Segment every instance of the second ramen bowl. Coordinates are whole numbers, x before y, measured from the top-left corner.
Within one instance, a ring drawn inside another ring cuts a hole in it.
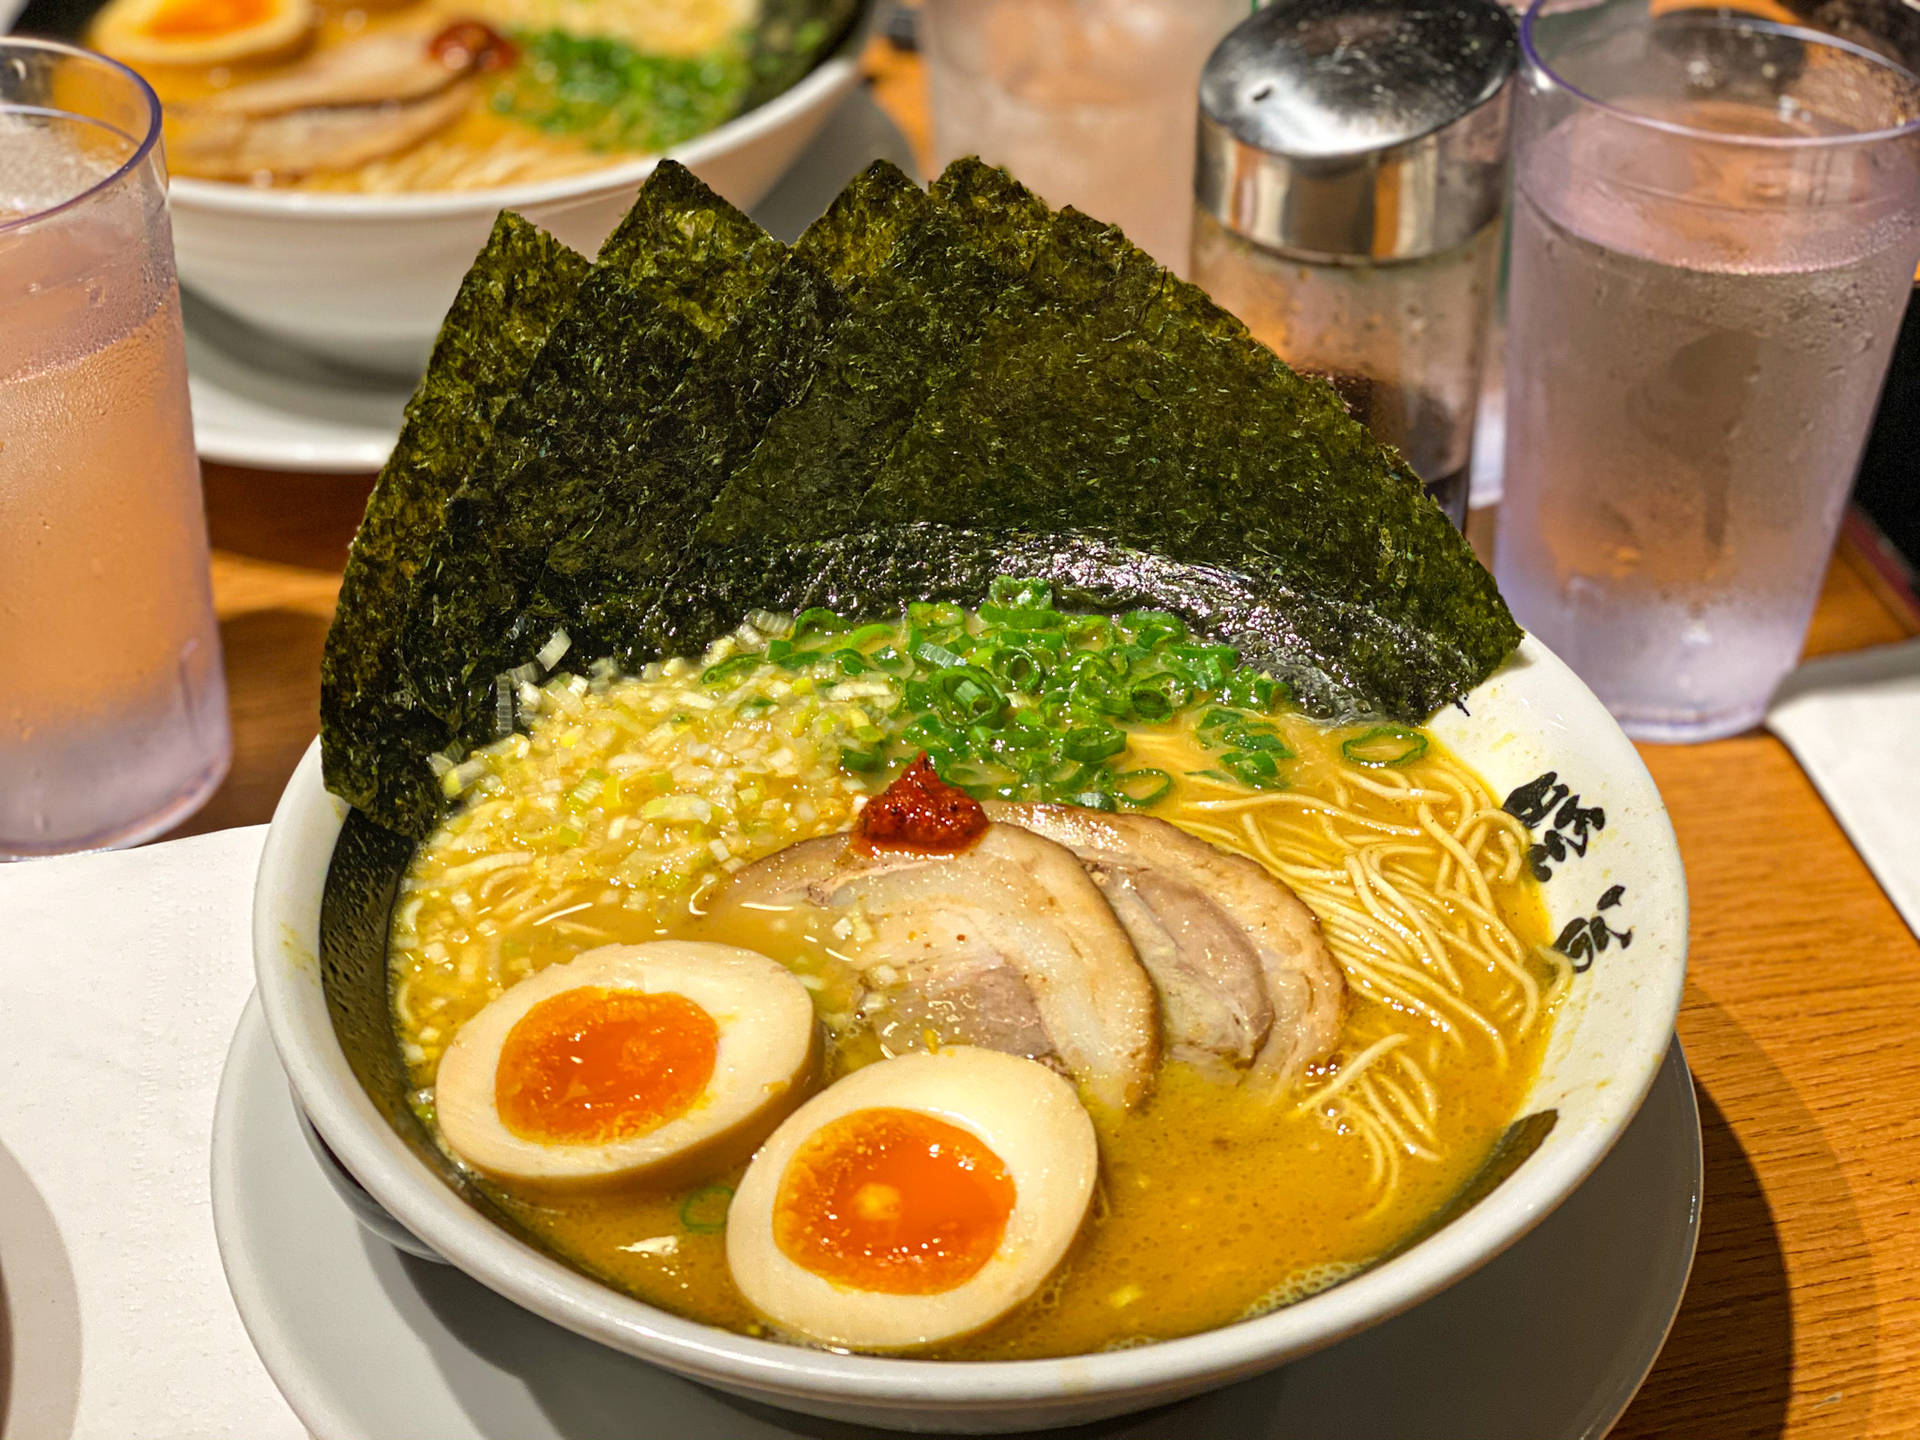
[[[181,282],[210,303],[276,338],[350,368],[418,377],[455,292],[502,208],[513,210],[589,257],[628,209],[657,162],[650,156],[551,181],[459,192],[381,195],[305,191],[184,178],[172,180],[169,199]],[[814,139],[857,80],[857,55],[865,29],[857,25],[847,40],[794,86],[754,109],[676,148],[672,153],[733,204],[748,209],[765,195]]]
[[[677,1317],[600,1284],[512,1235],[458,1195],[390,1125],[357,1080],[329,1010],[322,976],[341,971],[321,943],[320,910],[347,807],[324,790],[317,745],[294,774],[271,825],[258,878],[253,929],[259,993],[278,1053],[299,1101],[326,1145],[373,1200],[434,1252],[519,1305],[591,1339],[742,1397],[809,1414],[902,1429],[1003,1432],[1074,1424],[1160,1405],[1268,1370],[1398,1314],[1468,1275],[1527,1233],[1585,1179],[1627,1127],[1656,1076],[1672,1035],[1685,971],[1687,897],[1679,853],[1665,808],[1637,753],[1595,697],[1564,664],[1529,636],[1502,669],[1428,727],[1532,828],[1552,929],[1577,969],[1537,1078],[1492,1168],[1449,1206],[1428,1236],[1352,1279],[1278,1311],[1200,1334],[1123,1351],[1014,1362],[955,1362],[830,1353],[733,1333]]]

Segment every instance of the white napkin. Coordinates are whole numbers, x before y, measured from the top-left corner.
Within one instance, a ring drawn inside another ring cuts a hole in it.
[[[1766,725],[1789,746],[1911,929],[1920,936],[1920,640],[1812,660],[1790,675],[1773,700]]]
[[[252,984],[248,911],[264,826],[123,852],[0,865],[0,1295],[0,1429],[9,1440],[288,1440],[303,1434],[247,1340],[224,1281],[211,1222],[208,1151],[216,1090],[228,1043]]]

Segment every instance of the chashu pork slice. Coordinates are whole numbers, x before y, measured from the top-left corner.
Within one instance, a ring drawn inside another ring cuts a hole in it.
[[[201,101],[176,107],[170,116],[169,144],[182,171],[213,179],[248,180],[264,175],[295,176],[326,169],[348,169],[404,150],[452,123],[477,103],[478,91],[470,76],[493,61],[489,46],[503,43],[482,27],[468,26],[485,41],[462,35],[456,26],[438,33],[414,28],[366,36],[318,53],[277,75],[223,90]]]
[[[1019,825],[1071,849],[1110,902],[1160,993],[1169,1051],[1179,1058],[1221,1061],[1234,1068],[1249,1068],[1254,1078],[1284,1087],[1331,1053],[1339,1037],[1347,987],[1310,910],[1290,889],[1251,859],[1227,853],[1158,819],[1067,806],[989,802],[986,810],[998,825]]]
[[[1102,1104],[1127,1108],[1145,1097],[1159,1059],[1160,1027],[1153,985],[1108,901],[1072,852],[1027,828],[990,824],[975,844],[955,854],[883,848],[864,853],[842,834],[801,842],[740,871],[718,903],[773,907],[807,905],[860,918],[849,954],[871,979],[883,965],[902,978],[907,1007],[958,1017],[963,1034],[944,1037],[1058,1062]]]

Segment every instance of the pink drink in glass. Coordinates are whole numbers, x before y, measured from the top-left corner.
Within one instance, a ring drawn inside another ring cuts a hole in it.
[[[0,859],[129,844],[162,832],[204,802],[226,772],[231,746],[218,632],[213,615],[200,479],[189,414],[179,300],[166,209],[157,109],[142,81],[107,61],[38,42],[0,40],[0,677]]]

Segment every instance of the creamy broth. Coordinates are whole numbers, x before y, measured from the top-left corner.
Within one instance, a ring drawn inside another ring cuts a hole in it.
[[[1129,725],[1125,764],[1172,777],[1146,812],[1267,867],[1315,909],[1350,992],[1337,1051],[1290,1092],[1264,1099],[1182,1062],[1162,1065],[1152,1097],[1130,1114],[1092,1108],[1101,1152],[1101,1184],[1078,1244],[1041,1293],[987,1330],[934,1352],[963,1358],[1016,1358],[1084,1352],[1196,1332],[1291,1302],[1357,1271],[1414,1234],[1482,1168],[1536,1073],[1565,966],[1552,955],[1537,890],[1522,868],[1523,833],[1472,774],[1433,741],[1400,764],[1356,764],[1342,747],[1377,745],[1364,727],[1328,728],[1285,710],[1266,717],[1289,753],[1285,788],[1252,789],[1219,771],[1219,751],[1198,708],[1157,726]],[[884,697],[765,670],[724,700],[701,685],[697,668],[678,661],[643,678],[579,677],[548,682],[531,729],[461,763],[446,779],[468,797],[415,855],[396,910],[392,947],[396,1030],[428,1123],[437,1058],[462,1023],[519,978],[599,944],[678,938],[724,941],[768,954],[802,976],[830,1037],[826,1078],[940,1036],[896,1033],[858,1012],[859,977],[813,920],[714,907],[729,874],[800,839],[844,829],[888,776],[845,769],[843,746],[871,743]],[[762,1330],[727,1273],[723,1215],[739,1169],[685,1190],[565,1198],[485,1182],[527,1229],[579,1267],[675,1313],[752,1334]]]

